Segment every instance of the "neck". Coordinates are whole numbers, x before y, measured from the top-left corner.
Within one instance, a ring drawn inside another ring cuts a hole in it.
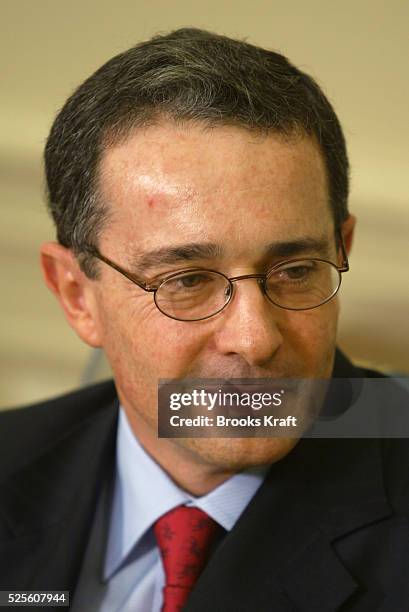
[[[150,427],[139,415],[123,406],[133,433],[146,452],[154,459],[179,487],[196,497],[202,496],[210,492],[232,476],[236,471],[215,465],[202,459],[190,448],[181,445],[179,440],[158,438],[151,426]]]

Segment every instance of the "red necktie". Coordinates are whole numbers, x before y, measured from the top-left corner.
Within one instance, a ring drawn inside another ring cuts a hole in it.
[[[217,523],[203,511],[194,507],[179,506],[161,517],[154,525],[154,531],[161,554],[166,580],[163,590],[163,602],[162,612],[178,612],[182,610],[191,591],[206,563],[209,553],[210,546],[219,527]]]

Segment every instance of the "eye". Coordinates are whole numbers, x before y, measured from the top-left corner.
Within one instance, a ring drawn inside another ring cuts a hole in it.
[[[314,261],[304,260],[306,261],[297,261],[292,263],[284,264],[273,272],[268,278],[268,283],[271,285],[283,284],[292,285],[311,282],[316,276],[318,267]]]
[[[281,275],[283,279],[287,278],[290,280],[302,280],[306,278],[311,275],[314,270],[314,266],[312,264],[300,263],[302,264],[292,265],[284,268],[279,271],[280,277]]]
[[[196,271],[192,272],[187,272],[171,278],[165,281],[161,287],[161,291],[165,291],[169,293],[178,294],[183,294],[199,292],[209,289],[212,284],[215,284],[215,278],[211,273]]]
[[[193,273],[173,280],[183,289],[192,289],[202,284],[207,281],[206,275],[197,273]]]

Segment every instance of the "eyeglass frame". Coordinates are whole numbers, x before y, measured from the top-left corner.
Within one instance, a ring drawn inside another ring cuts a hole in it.
[[[341,274],[350,270],[348,258],[342,233],[338,228],[337,232],[342,253],[342,265],[338,266],[331,261],[320,258],[297,258],[281,261],[270,268],[266,274],[250,274],[233,277],[229,277],[219,271],[207,268],[202,268],[198,267],[182,269],[171,273],[161,280],[157,286],[148,283],[136,278],[135,275],[129,272],[105,256],[95,247],[87,245],[83,247],[82,251],[98,259],[119,273],[146,292],[154,292],[154,303],[158,310],[165,316],[174,320],[185,322],[194,322],[208,319],[218,314],[224,310],[233,299],[234,291],[234,282],[247,279],[257,279],[260,286],[262,286],[264,294],[272,304],[282,309],[294,311],[312,310],[321,306],[333,299],[338,292],[341,285],[342,278]],[[225,278],[228,282],[231,288],[230,294],[227,300],[220,309],[210,315],[196,319],[181,319],[165,313],[159,306],[156,300],[156,294],[162,285],[173,278],[187,272],[196,272],[194,271],[211,272],[217,274]],[[273,301],[269,295],[266,287],[267,279],[271,274],[275,270],[287,264],[296,262],[298,261],[313,261],[327,263],[334,267],[339,272],[339,283],[337,288],[327,299],[315,306],[304,308],[291,308],[280,305]]]

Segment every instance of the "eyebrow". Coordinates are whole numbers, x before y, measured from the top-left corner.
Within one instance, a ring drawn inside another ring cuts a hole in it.
[[[220,245],[213,243],[186,243],[186,244],[164,247],[143,253],[136,252],[131,259],[132,270],[136,273],[145,273],[159,266],[166,265],[173,265],[177,263],[185,263],[197,260],[210,260],[222,258],[225,253],[225,249]],[[263,252],[261,259],[276,258],[280,258],[284,259],[294,257],[309,252],[321,254],[328,254],[329,248],[328,241],[325,237],[319,238],[304,237],[289,241],[276,241],[267,245]]]
[[[315,254],[328,255],[329,253],[329,248],[328,239],[324,237],[314,238],[308,237],[305,237],[290,241],[280,241],[274,242],[267,246],[264,255],[266,257],[289,258],[311,252]]]
[[[164,247],[143,253],[136,253],[132,258],[131,263],[137,272],[145,272],[160,265],[171,265],[181,262],[187,262],[199,259],[211,260],[222,257],[224,253],[224,249],[219,245],[212,243],[186,243],[188,244],[177,245],[168,247]]]

